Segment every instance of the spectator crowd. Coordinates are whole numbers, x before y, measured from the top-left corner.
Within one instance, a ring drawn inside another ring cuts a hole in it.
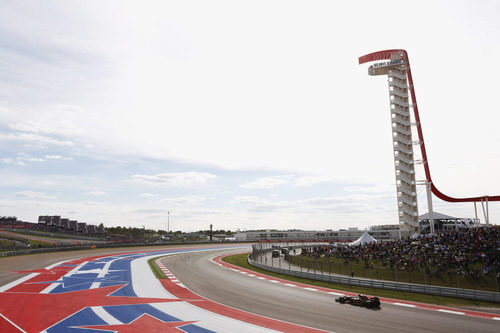
[[[436,276],[456,273],[476,279],[480,279],[491,274],[500,274],[500,226],[469,229],[460,231],[452,231],[431,236],[423,235],[413,239],[406,239],[384,242],[371,243],[357,246],[319,246],[303,249],[301,255],[316,257],[333,257],[343,259],[346,263],[350,261],[359,262],[364,261],[366,268],[371,268],[375,265],[387,266],[393,269],[409,271],[419,271],[425,269],[426,273]]]

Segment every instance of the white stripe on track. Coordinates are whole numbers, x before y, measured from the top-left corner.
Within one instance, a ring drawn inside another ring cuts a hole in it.
[[[101,306],[92,306],[94,307],[90,307],[92,311],[109,325],[118,325],[123,324],[123,323],[110,314]]]
[[[461,315],[465,315],[465,313],[464,312],[456,311],[449,310],[443,309],[439,309],[436,311],[440,312],[454,314]]]
[[[344,296],[345,294],[334,292],[327,292],[328,294],[338,296]]]
[[[5,285],[0,287],[0,292],[4,292],[32,278],[33,278],[40,274],[38,273],[31,273],[29,274]]]
[[[416,308],[416,305],[403,303],[395,302],[391,304],[405,307]]]
[[[70,260],[63,260],[65,261],[61,261],[50,265],[46,267],[44,268],[48,270],[49,270],[55,267],[65,263],[69,261],[72,261]],[[73,258],[72,260],[74,260]]]
[[[277,331],[255,325],[224,316],[218,314],[195,306],[185,302],[178,302],[170,303],[153,303],[150,305],[159,310],[167,313],[182,320],[190,321],[196,318],[197,322],[194,324],[209,330],[214,330],[215,326],[218,333],[232,333],[236,332],[241,333],[277,333]]]
[[[47,294],[49,293],[58,286],[62,284],[62,277],[61,278],[60,277],[61,281],[60,283],[53,283],[51,284],[41,291],[39,292],[42,294]],[[86,264],[89,262],[87,261],[85,261],[80,264],[67,273],[63,275],[63,277],[69,277],[71,276]]]
[[[161,283],[154,275],[150,269],[147,261],[152,258],[158,257],[158,254],[153,254],[153,255],[141,257],[132,260],[130,264],[131,266],[131,283],[134,291],[137,296],[142,297],[161,298],[165,298],[176,299],[176,297],[165,289]]]
[[[97,277],[100,278],[101,278],[105,277],[108,272],[111,265],[115,260],[119,260],[118,259],[115,259],[107,261],[99,273]],[[101,282],[93,282],[90,288],[91,289],[99,288],[101,284]]]
[[[6,317],[0,313],[0,317],[4,318],[6,321],[10,323],[10,324],[18,329],[19,329],[20,332],[25,333],[27,332],[21,329],[21,328],[11,321]]]

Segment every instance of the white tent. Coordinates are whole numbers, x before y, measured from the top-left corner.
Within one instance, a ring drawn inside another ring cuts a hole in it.
[[[353,242],[348,245],[353,246],[368,244],[371,243],[377,243],[377,240],[370,235],[369,236],[368,232],[365,232],[360,238]]]

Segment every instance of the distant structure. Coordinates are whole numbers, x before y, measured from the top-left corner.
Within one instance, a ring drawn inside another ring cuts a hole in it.
[[[390,55],[390,61],[378,62],[370,66],[368,70],[368,75],[387,75],[389,87],[391,117],[395,172],[400,231],[404,235],[412,234],[419,231],[418,208],[415,173],[413,145],[411,126],[410,109],[406,65],[406,61],[400,53],[395,52]]]
[[[99,226],[93,225],[89,225],[84,222],[79,222],[76,220],[71,220],[67,218],[61,218],[61,216],[39,216],[38,221],[38,225],[44,225],[50,230],[54,232],[64,232],[85,235],[97,236],[106,234],[104,228]]]
[[[491,196],[487,195],[472,197],[458,198],[449,196],[443,193],[437,188],[432,180],[425,145],[411,70],[408,54],[404,49],[390,49],[367,54],[359,57],[359,64],[370,62],[376,62],[368,68],[369,75],[388,75],[393,137],[394,153],[398,201],[399,221],[401,233],[418,231],[419,227],[417,220],[418,215],[415,185],[426,185],[429,216],[429,220],[433,221],[432,194],[444,201],[451,202],[474,202],[475,220],[477,220],[477,202],[481,202],[486,225],[489,226],[489,216],[488,203],[494,201],[500,201],[500,195]],[[425,180],[415,180],[414,166],[416,162],[422,163],[425,173]],[[421,161],[414,161],[412,144],[419,145],[421,153]],[[418,136],[418,141],[411,141],[411,125],[415,125]],[[434,223],[430,223],[430,232],[434,234]],[[414,117],[414,124],[410,120],[410,109]],[[408,92],[411,97],[411,104],[409,99]]]
[[[235,235],[235,240],[240,241],[282,241],[291,242],[314,241],[337,242],[351,242],[356,240],[366,232],[366,231],[354,227],[352,228],[336,230],[317,231],[305,230],[289,230],[285,231],[271,230],[245,231],[237,231]],[[395,240],[399,238],[399,230],[398,225],[383,225],[371,227],[367,234],[369,234],[378,240],[385,241]]]
[[[84,222],[79,222],[75,220],[70,220],[67,218],[61,218],[61,216],[39,216],[38,223],[20,221],[14,216],[0,216],[0,227],[8,228],[26,229],[49,232],[60,232],[72,234],[77,234],[87,236],[95,236],[102,237],[107,234],[103,226],[89,225]]]
[[[398,224],[389,224],[385,225],[378,225],[370,227],[369,230],[361,230],[355,227],[347,228],[349,229],[315,231],[313,230],[265,230],[237,231],[234,238],[238,241],[275,242],[309,242],[313,241],[324,242],[353,242],[357,240],[366,233],[378,241],[393,241],[399,239],[400,232]],[[469,229],[477,228],[482,226],[479,219],[462,217],[454,217],[440,213],[434,211],[434,217],[433,219],[435,232],[463,231]],[[430,234],[430,223],[429,212],[418,217],[418,223],[422,234]]]
[[[451,231],[461,231],[473,228],[480,227],[480,219],[471,218],[455,217],[444,214],[437,212],[433,212],[433,219],[434,229],[436,233]],[[419,222],[422,234],[426,234],[430,233],[430,213],[425,213],[419,217]]]

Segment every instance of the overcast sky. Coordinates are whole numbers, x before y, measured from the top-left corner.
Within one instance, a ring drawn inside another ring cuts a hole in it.
[[[72,1],[17,1],[0,1],[0,215],[13,215],[25,221],[36,221],[39,215],[58,215],[92,223],[165,229],[169,210],[171,229],[189,231],[208,229],[210,223],[217,229],[334,229],[398,223],[387,78],[367,76],[367,65],[358,65],[358,56],[387,48],[405,48],[409,53],[433,180],[441,191],[452,196],[500,195],[500,109],[498,105],[500,44],[500,2],[496,1]],[[474,217],[473,204],[449,204],[434,198],[435,210],[451,216]],[[490,203],[491,222],[500,223],[500,203]],[[424,188],[419,189],[419,213],[427,212]],[[423,170],[419,169],[416,177],[424,179]]]

